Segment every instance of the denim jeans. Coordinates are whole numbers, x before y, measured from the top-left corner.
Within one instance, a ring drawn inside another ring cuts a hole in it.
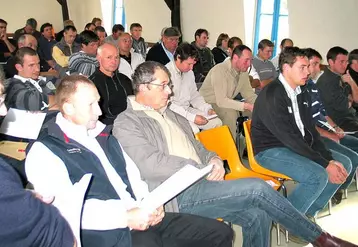
[[[340,187],[340,189],[347,189],[351,183],[356,172],[358,164],[358,138],[357,138],[353,136],[345,136],[340,140],[340,144],[328,138],[322,137],[323,142],[324,142],[327,147],[328,148],[346,156],[351,160],[352,165],[352,169],[345,183],[343,183]]]
[[[262,166],[270,170],[284,174],[288,176],[298,183],[296,187],[288,196],[288,200],[301,212],[307,215],[314,216],[327,205],[332,196],[333,196],[340,186],[340,184],[333,184],[328,181],[328,174],[325,168],[313,161],[294,152],[287,148],[280,147],[268,149],[259,153],[255,157],[256,161]],[[342,163],[348,172],[351,172],[352,166],[349,158],[332,150],[332,155],[334,159]]]
[[[294,208],[288,200],[283,197],[263,180],[254,178],[221,181],[208,181],[204,179],[190,187],[177,197],[179,205],[179,212],[194,214],[214,218],[221,218],[229,222],[242,226],[243,230],[243,247],[266,247],[270,246],[270,229],[272,220],[279,223],[285,227],[289,232],[310,242],[314,241],[323,231],[318,226],[310,221],[296,209]]]

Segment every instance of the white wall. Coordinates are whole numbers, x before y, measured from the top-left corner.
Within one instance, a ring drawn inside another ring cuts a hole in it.
[[[216,40],[220,33],[226,33],[230,36],[239,36],[245,43],[244,14],[243,0],[227,0],[223,1],[213,0],[181,0],[181,8],[182,30],[184,40],[190,42],[194,40],[194,33],[199,28],[203,28],[208,30],[210,35],[209,46],[214,47],[216,43]]]
[[[357,29],[358,17],[357,13],[358,7],[358,0],[346,0],[342,1],[332,0],[288,0],[290,35],[296,45],[302,47],[311,47],[319,51],[324,58],[328,50],[332,47],[337,45],[343,47],[349,51],[355,48],[358,48],[358,34]]]
[[[38,0],[34,1],[26,0],[1,0],[1,18],[8,22],[8,26],[7,31],[10,33],[14,32],[18,29],[24,27],[27,19],[31,18],[35,18],[38,23],[38,29],[40,29],[41,25],[46,22],[50,22],[54,26],[55,30],[62,30],[62,12],[60,4],[54,0]]]

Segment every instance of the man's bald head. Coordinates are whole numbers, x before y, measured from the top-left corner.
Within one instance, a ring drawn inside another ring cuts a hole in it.
[[[20,36],[17,43],[19,49],[20,48],[25,47],[29,47],[36,51],[38,46],[38,43],[36,39],[33,35],[29,34],[24,34]]]
[[[105,43],[99,47],[97,51],[97,59],[100,65],[100,71],[109,76],[112,76],[113,72],[117,70],[119,65],[119,52],[117,47],[112,44],[108,43]]]

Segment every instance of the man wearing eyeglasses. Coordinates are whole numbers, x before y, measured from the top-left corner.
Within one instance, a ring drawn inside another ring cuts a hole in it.
[[[125,110],[127,107],[127,96],[133,94],[133,87],[130,79],[126,76],[118,71],[120,60],[118,48],[112,44],[106,43],[98,48],[97,53],[97,59],[100,65],[100,66],[89,78],[95,84],[100,95],[100,100],[99,104],[103,115],[98,119],[107,125],[111,125],[118,114]]]
[[[155,61],[165,65],[170,62],[174,60],[174,55],[175,51],[178,46],[179,40],[181,36],[181,35],[180,31],[176,28],[174,27],[170,27],[165,29],[162,36],[162,40],[154,45],[149,51],[146,58],[146,61]]]

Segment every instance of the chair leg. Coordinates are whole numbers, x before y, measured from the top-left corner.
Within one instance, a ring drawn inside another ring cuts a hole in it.
[[[276,226],[277,236],[277,245],[280,246],[281,245],[280,232],[280,226],[277,222]]]
[[[348,197],[348,189],[345,189],[344,192],[344,198],[347,199]]]
[[[329,214],[327,215],[331,215],[332,203],[331,199],[330,201],[329,199],[328,206],[328,210]]]

